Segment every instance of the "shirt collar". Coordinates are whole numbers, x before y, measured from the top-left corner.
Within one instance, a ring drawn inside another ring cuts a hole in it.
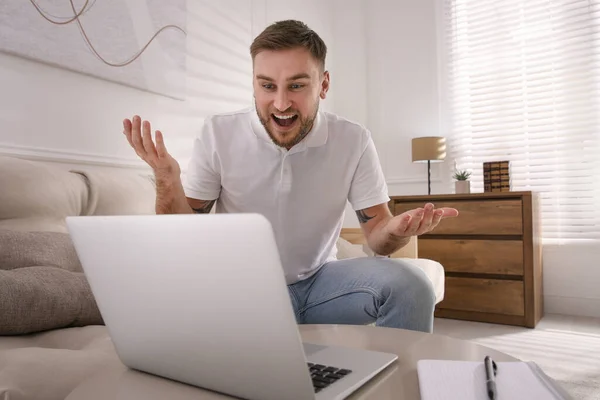
[[[306,142],[306,147],[319,147],[327,143],[328,135],[327,119],[324,116],[322,111],[318,111],[316,115],[314,123],[312,129],[303,142]]]
[[[295,152],[303,150],[308,147],[319,147],[327,143],[328,135],[328,130],[326,118],[324,116],[322,111],[318,111],[316,115],[312,129],[304,139],[290,150]],[[252,129],[254,133],[259,139],[267,141],[275,146],[272,141],[265,128],[262,124],[259,118],[255,108],[251,112],[252,115],[251,122]]]

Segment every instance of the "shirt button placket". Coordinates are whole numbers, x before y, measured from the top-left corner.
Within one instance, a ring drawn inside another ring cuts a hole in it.
[[[291,190],[292,178],[292,174],[291,167],[289,157],[286,155],[283,156],[282,162],[281,183],[280,181],[281,189],[281,194],[288,194]]]

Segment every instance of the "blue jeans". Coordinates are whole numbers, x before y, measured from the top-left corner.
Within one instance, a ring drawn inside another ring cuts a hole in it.
[[[333,261],[325,264],[313,276],[288,286],[289,291],[298,324],[342,324],[363,325],[375,322],[377,326],[399,328],[432,333],[433,327],[433,316],[435,304],[435,296],[432,284],[423,271],[407,262],[385,258],[368,257]]]

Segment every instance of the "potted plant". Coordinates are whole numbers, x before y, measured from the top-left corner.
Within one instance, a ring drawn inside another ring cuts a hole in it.
[[[469,178],[472,174],[466,170],[459,170],[455,168],[455,171],[453,177],[456,180],[455,185],[455,193],[459,194],[466,193],[470,193],[470,183]]]

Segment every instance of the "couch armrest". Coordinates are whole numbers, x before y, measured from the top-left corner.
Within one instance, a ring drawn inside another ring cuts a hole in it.
[[[361,228],[342,228],[340,236],[344,239],[353,244],[358,244],[363,245],[363,249],[367,254],[372,255],[373,253],[368,247],[367,243]],[[418,241],[416,236],[413,236],[407,245],[390,255],[391,258],[418,258]]]

